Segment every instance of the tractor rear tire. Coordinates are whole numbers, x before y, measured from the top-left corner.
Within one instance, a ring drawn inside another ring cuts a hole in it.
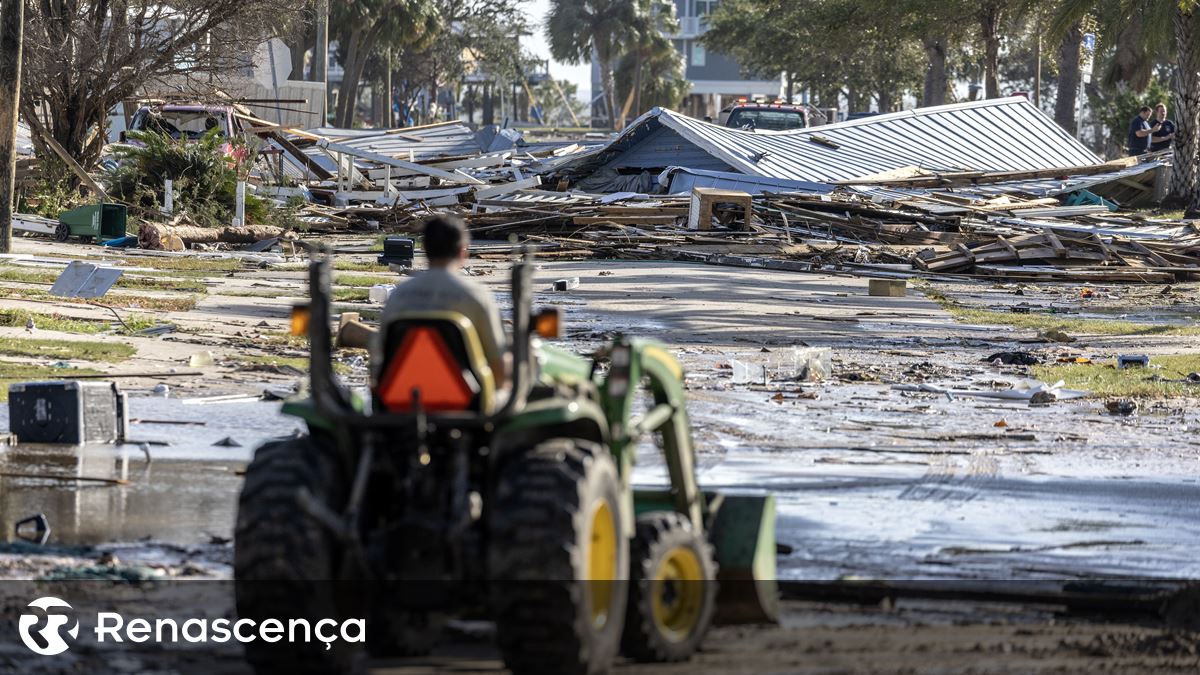
[[[611,454],[602,444],[570,439],[553,439],[507,462],[497,483],[491,525],[489,564],[497,639],[506,666],[515,674],[593,675],[608,672],[618,652],[628,593],[629,539],[622,526],[621,483]]]
[[[622,641],[622,654],[640,662],[670,662],[686,660],[698,649],[711,624],[715,609],[718,586],[716,580],[717,568],[713,549],[702,533],[696,532],[687,518],[676,512],[657,512],[639,516],[631,554],[630,594]]]
[[[247,470],[240,498],[235,533],[234,566],[237,614],[260,623],[267,618],[281,619],[286,627],[289,619],[307,619],[312,627],[322,619],[340,619],[338,592],[347,587],[338,582],[340,562],[337,537],[302,508],[297,497],[299,489],[306,488],[313,498],[338,513],[344,507],[348,481],[343,477],[332,450],[311,436],[266,443],[257,450]],[[244,645],[247,659],[258,675],[363,673],[365,660],[358,645],[336,640],[329,650],[320,640],[270,643],[259,638]]]

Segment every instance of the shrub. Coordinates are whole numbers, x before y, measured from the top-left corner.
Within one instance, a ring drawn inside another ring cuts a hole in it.
[[[236,206],[236,183],[244,176],[250,162],[237,157],[253,158],[257,152],[240,139],[228,140],[215,129],[195,140],[175,139],[162,133],[130,131],[128,135],[137,145],[120,146],[113,152],[119,162],[105,173],[110,196],[127,204],[131,211],[147,217],[156,214],[163,200],[164,179],[172,179],[175,194],[174,209],[187,216],[197,225],[215,227],[230,225]],[[246,222],[266,222],[269,208],[263,201],[247,193],[245,206]],[[233,151],[226,153],[227,142]]]

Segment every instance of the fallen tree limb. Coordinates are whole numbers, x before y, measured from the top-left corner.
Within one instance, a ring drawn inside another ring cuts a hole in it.
[[[180,225],[169,225],[147,222],[142,222],[139,227],[138,242],[140,248],[152,250],[165,250],[167,238],[174,236],[182,240],[185,245],[196,243],[212,243],[221,242],[235,244],[249,244],[264,240],[283,236],[286,231],[282,228],[264,225],[237,227],[214,228]]]

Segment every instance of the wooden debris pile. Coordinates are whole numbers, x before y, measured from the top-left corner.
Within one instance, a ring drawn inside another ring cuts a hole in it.
[[[1200,260],[1196,255],[1200,240],[1142,242],[1132,238],[1091,233],[1061,231],[1047,228],[1040,232],[1007,237],[996,234],[993,241],[972,246],[957,242],[950,251],[939,254],[929,251],[912,259],[918,269],[939,273],[966,273],[1026,280],[1082,280],[1123,282],[1170,283],[1179,273],[1193,274],[1200,270],[1197,266]]]
[[[751,223],[735,209],[719,210],[709,230],[687,229],[692,205],[688,196],[632,196],[622,199],[581,194],[523,190],[501,197],[460,204],[453,210],[463,216],[477,239],[504,239],[514,234],[556,255],[642,259],[707,259],[735,253],[755,254],[779,260],[807,260],[811,269],[852,269],[865,273],[957,275],[1033,280],[1163,283],[1200,274],[1200,236],[1189,224],[1149,220],[1111,212],[1105,204],[1061,205],[1058,200],[1009,195],[979,199],[839,190],[828,194],[781,194],[754,196]]]

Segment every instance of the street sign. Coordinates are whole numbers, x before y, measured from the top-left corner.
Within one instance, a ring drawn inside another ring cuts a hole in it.
[[[1083,47],[1086,52],[1095,52],[1096,35],[1093,33],[1086,33],[1083,37]]]
[[[265,87],[272,89],[276,89],[287,80],[291,73],[291,57],[290,50],[284,42],[278,38],[272,38],[258,45],[254,54],[253,65],[254,79]]]

